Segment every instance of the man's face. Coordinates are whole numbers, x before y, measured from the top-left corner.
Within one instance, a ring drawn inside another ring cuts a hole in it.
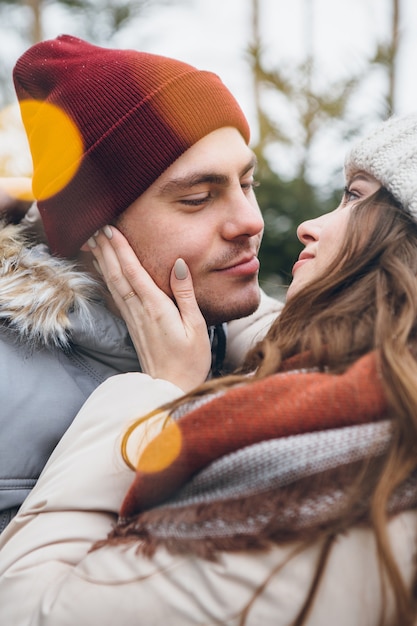
[[[142,264],[162,290],[172,296],[169,284],[170,273],[176,259],[181,256],[187,263],[190,269],[199,306],[208,324],[214,324],[249,315],[258,307],[260,296],[258,282],[259,263],[257,257],[263,230],[263,220],[253,190],[255,157],[235,128],[221,128],[204,137],[181,156],[120,216],[116,225],[128,240]]]

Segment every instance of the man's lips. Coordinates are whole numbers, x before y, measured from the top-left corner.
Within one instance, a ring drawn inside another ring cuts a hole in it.
[[[225,273],[229,275],[242,276],[247,275],[251,275],[256,274],[259,270],[260,263],[256,256],[251,256],[249,257],[245,257],[239,260],[235,261],[230,265],[226,267],[218,269],[217,272]]]

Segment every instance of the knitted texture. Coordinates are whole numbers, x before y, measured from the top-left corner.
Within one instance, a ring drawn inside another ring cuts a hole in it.
[[[363,357],[343,374],[339,375],[310,371],[303,372],[293,371],[276,374],[255,382],[236,387],[195,408],[169,425],[146,447],[139,460],[135,479],[125,498],[121,511],[121,517],[128,518],[160,503],[169,498],[195,474],[217,459],[250,445],[277,438],[332,428],[372,422],[383,418],[387,410],[387,403],[378,371],[378,360],[374,352]]]
[[[21,108],[23,122],[28,136],[34,166],[33,187],[52,252],[64,256],[73,256],[91,235],[99,228],[110,222],[132,204],[174,161],[199,140],[214,130],[228,126],[238,128],[247,144],[249,140],[249,128],[245,117],[236,101],[217,75],[197,69],[183,62],[143,52],[102,48],[68,35],[37,44],[24,53],[17,62],[13,74],[15,87]]]
[[[108,543],[135,542],[139,553],[151,556],[157,548],[162,546],[174,554],[194,553],[200,557],[212,559],[220,551],[251,550],[265,548],[274,543],[305,539],[334,521],[345,511],[349,511],[351,524],[363,522],[369,519],[369,498],[363,497],[352,501],[352,486],[365,479],[364,466],[370,476],[378,475],[390,444],[391,424],[388,420],[362,425],[285,437],[252,445],[220,458],[198,474],[168,501],[129,519],[120,519],[107,540],[98,543],[104,545]],[[388,502],[387,513],[392,514],[415,507],[417,503],[417,476],[413,473],[395,492]]]
[[[387,418],[388,404],[379,373],[379,354],[374,352],[364,356],[341,375],[315,371],[288,371],[208,398],[198,399],[188,405],[189,413],[175,410],[170,416],[175,420],[147,446],[139,460],[135,481],[123,504],[119,521],[106,540],[97,544],[135,542],[139,553],[150,555],[161,545],[174,554],[192,553],[205,558],[215,558],[218,551],[253,550],[296,539],[307,539],[346,513],[350,526],[368,520],[371,488],[383,467],[391,441],[393,424]],[[414,472],[403,482],[388,500],[387,513],[391,514],[415,507],[417,503],[417,476]],[[369,486],[359,499],[353,495],[358,484]]]
[[[381,124],[370,134],[353,146],[346,158],[345,165],[345,174],[348,182],[359,170],[370,174],[380,182],[402,205],[407,210],[417,219],[417,114],[413,113],[400,117],[394,116]]]

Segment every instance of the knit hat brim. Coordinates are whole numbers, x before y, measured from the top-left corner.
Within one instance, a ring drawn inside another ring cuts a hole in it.
[[[394,116],[376,127],[371,133],[354,145],[347,155],[345,162],[345,175],[347,182],[358,172],[364,172],[371,175],[392,194],[397,201],[417,219],[417,114],[414,113],[402,116]]]

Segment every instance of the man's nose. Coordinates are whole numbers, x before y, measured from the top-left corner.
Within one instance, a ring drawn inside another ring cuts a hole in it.
[[[254,197],[247,197],[242,191],[235,195],[232,201],[233,204],[227,212],[227,217],[224,225],[223,232],[226,239],[234,239],[238,237],[252,237],[262,233],[264,226],[264,221],[259,207]]]

